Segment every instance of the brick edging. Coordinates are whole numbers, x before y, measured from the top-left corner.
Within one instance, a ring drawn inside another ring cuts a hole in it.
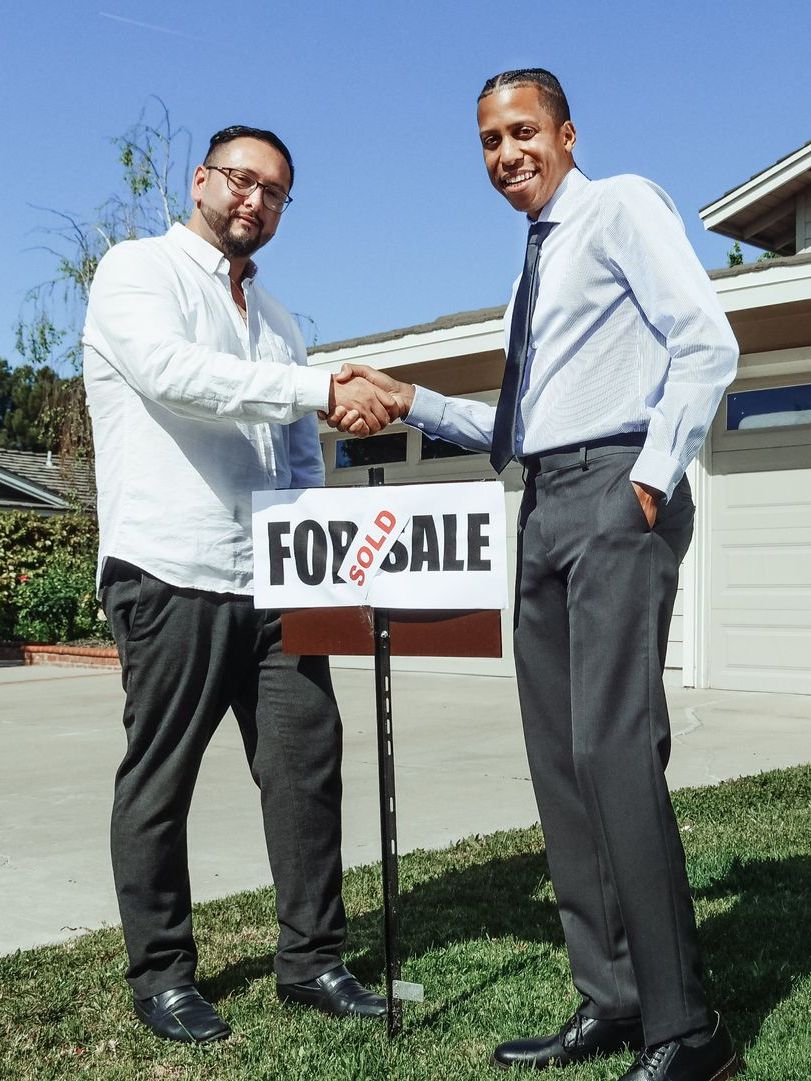
[[[0,644],[0,660],[17,661],[23,665],[50,664],[75,665],[116,668],[121,665],[115,647],[99,647],[39,644],[23,644]]]

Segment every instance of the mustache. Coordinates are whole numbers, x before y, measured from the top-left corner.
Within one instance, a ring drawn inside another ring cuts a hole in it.
[[[229,216],[229,220],[235,221],[234,220],[246,222],[261,227],[261,220],[252,215],[247,215],[238,211],[233,211]]]

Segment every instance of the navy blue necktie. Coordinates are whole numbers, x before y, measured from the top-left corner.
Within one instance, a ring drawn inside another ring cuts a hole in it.
[[[523,271],[517,292],[512,314],[508,351],[502,385],[495,416],[490,462],[497,473],[501,473],[515,455],[516,422],[531,335],[532,316],[538,287],[538,265],[541,246],[555,225],[550,222],[539,222],[530,227]]]

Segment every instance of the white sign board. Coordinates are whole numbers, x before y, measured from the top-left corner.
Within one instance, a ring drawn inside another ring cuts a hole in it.
[[[360,605],[405,609],[505,609],[507,605],[505,490],[500,482],[459,483],[254,492],[253,497],[254,589],[256,607],[275,609]]]

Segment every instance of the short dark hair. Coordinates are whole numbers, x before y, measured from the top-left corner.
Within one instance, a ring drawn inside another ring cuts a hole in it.
[[[529,68],[504,71],[487,80],[479,96],[478,101],[499,89],[508,86],[536,86],[543,104],[558,126],[571,119],[568,101],[559,81],[554,74],[543,68]]]
[[[204,164],[209,164],[215,151],[218,147],[240,138],[253,138],[266,142],[280,152],[285,159],[289,168],[290,176],[290,188],[292,188],[294,175],[294,166],[290,151],[281,139],[273,131],[241,125],[232,125],[215,133],[211,138]]]

